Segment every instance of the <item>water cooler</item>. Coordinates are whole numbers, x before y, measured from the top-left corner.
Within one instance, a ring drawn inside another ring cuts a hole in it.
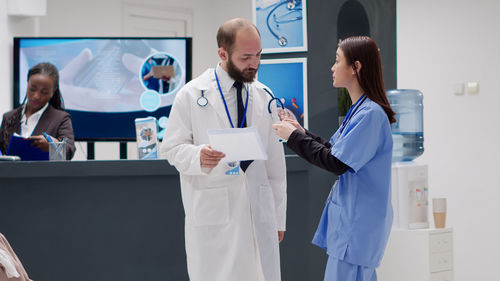
[[[394,211],[394,216],[393,227],[407,229],[429,228],[428,215],[428,176],[427,165],[418,165],[413,162],[395,162],[392,166],[392,177],[391,181],[392,187],[392,203]]]
[[[391,125],[394,144],[393,149],[393,154],[392,177],[391,181],[392,187],[392,203],[394,211],[394,221],[393,225],[395,228],[412,229],[429,228],[428,213],[428,169],[427,165],[419,165],[412,161],[423,153],[423,96],[421,92],[417,90],[398,90],[387,90],[387,97],[392,108],[396,113],[397,122]]]
[[[423,118],[422,93],[417,90],[390,90],[387,94],[391,106],[396,113],[397,122],[391,125],[394,143],[393,152],[392,177],[392,201],[394,212],[394,222],[383,259],[377,271],[379,280],[390,281],[454,281],[453,260],[453,230],[449,228],[429,228],[428,211],[429,205],[428,200],[428,165],[419,165],[412,161],[423,153]]]

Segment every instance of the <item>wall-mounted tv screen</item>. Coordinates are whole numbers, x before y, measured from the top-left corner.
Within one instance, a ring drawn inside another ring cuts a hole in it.
[[[58,68],[60,76],[59,84],[66,111],[71,115],[76,140],[92,141],[105,140],[125,141],[136,140],[134,119],[152,116],[159,120],[159,136],[163,136],[162,132],[167,122],[173,100],[181,87],[191,79],[192,38],[66,38],[15,37],[14,42],[14,106],[17,107],[25,102],[28,70],[39,62],[50,62]]]

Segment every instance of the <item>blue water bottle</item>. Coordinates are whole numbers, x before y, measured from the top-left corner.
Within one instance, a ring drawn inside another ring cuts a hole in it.
[[[408,89],[387,90],[387,97],[392,108],[396,113],[397,122],[391,125],[393,140],[393,149],[392,162],[411,161],[421,155],[424,151],[423,140],[423,94],[418,90]]]

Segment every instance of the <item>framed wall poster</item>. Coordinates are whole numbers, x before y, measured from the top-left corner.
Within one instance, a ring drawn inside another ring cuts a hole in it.
[[[258,71],[258,80],[270,88],[274,95],[282,101],[286,111],[294,116],[304,128],[308,129],[308,106],[307,83],[307,58],[289,58],[287,59],[271,59],[261,60],[261,64]]]
[[[307,51],[307,23],[306,16],[307,12],[306,5],[306,0],[253,0],[253,20],[260,33],[262,42],[263,53],[302,52]]]

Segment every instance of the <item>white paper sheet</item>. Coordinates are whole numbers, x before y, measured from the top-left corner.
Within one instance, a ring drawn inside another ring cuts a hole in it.
[[[248,127],[246,128],[237,128],[214,130],[207,130],[210,144],[214,150],[220,151],[226,154],[226,157],[220,161],[228,162],[248,160],[267,160],[267,154],[262,143],[258,130],[254,127]]]

